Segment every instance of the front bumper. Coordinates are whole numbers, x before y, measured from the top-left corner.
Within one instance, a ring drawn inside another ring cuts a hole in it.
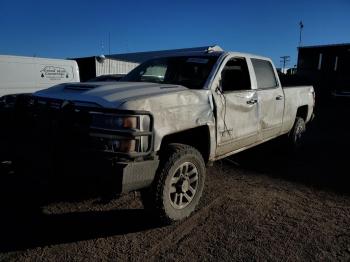
[[[113,177],[117,179],[115,184],[120,187],[115,189],[118,192],[124,193],[132,191],[149,187],[152,183],[154,179],[155,174],[159,164],[159,160],[148,160],[140,162],[117,162],[115,165],[115,174],[119,174]]]

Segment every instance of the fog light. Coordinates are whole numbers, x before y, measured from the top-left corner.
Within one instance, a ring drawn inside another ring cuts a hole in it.
[[[109,142],[108,144],[110,145],[109,147],[115,152],[123,152],[121,153],[135,152],[136,150],[136,144],[137,144],[135,140],[126,140],[122,139],[124,140],[114,140]]]
[[[112,148],[114,152],[118,151],[120,147],[120,141],[119,140],[116,140],[112,141]]]

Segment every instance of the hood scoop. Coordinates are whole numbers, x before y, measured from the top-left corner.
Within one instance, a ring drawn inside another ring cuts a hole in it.
[[[93,89],[98,87],[98,85],[84,84],[76,84],[72,85],[67,85],[63,88],[66,90],[69,90],[84,91]]]

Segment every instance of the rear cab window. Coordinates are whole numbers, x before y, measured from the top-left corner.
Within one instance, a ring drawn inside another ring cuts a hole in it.
[[[254,71],[256,76],[257,86],[258,89],[263,89],[274,88],[278,87],[278,83],[276,78],[272,64],[268,61],[266,60],[251,58],[253,59],[251,59]]]

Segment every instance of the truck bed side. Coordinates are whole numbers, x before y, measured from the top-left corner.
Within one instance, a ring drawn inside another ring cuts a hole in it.
[[[311,119],[313,112],[314,103],[314,99],[313,94],[314,90],[312,86],[291,86],[287,87],[283,87],[285,98],[285,106],[283,118],[282,133],[288,133],[293,126],[298,110],[303,110],[302,114],[304,115],[304,119],[306,123]]]

